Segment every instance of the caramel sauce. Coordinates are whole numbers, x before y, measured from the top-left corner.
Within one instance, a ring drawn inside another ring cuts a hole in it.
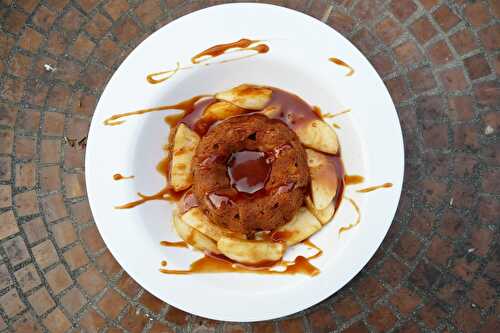
[[[380,185],[374,186],[373,186],[359,190],[356,192],[365,193],[366,193],[374,191],[378,189],[385,188],[390,188],[394,185],[391,183],[385,183]]]
[[[238,191],[243,193],[252,194],[264,188],[266,183],[269,178],[271,171],[271,166],[266,159],[266,155],[264,152],[254,151],[245,151],[247,150],[234,153],[230,156],[227,166],[227,172],[229,176],[231,185]]]
[[[330,172],[325,172],[332,169],[324,169],[325,173],[321,175],[321,179],[326,183],[326,182],[330,183],[329,187],[336,187],[337,191],[334,199],[335,201],[335,208],[336,212],[340,204],[342,199],[345,186],[345,171],[342,160],[341,160],[340,156],[335,155],[323,154],[325,155],[329,164],[334,168],[335,172],[334,174]]]
[[[162,267],[168,266],[167,265],[167,261],[163,260],[164,261],[160,261],[162,262],[160,263]]]
[[[344,114],[346,114],[352,111],[351,109],[347,109],[337,113],[329,113],[323,114],[323,118],[334,118]]]
[[[360,183],[364,182],[364,177],[359,175],[346,175],[348,174],[344,175],[344,182],[345,186],[352,185],[360,184]]]
[[[283,242],[289,239],[294,233],[293,231],[275,231],[271,233],[270,238],[273,242]]]
[[[175,69],[168,70],[152,73],[146,76],[146,80],[151,84],[157,84],[168,80],[178,72],[182,70],[192,69],[197,66],[207,66],[215,64],[221,64],[236,61],[255,56],[259,54],[267,53],[270,49],[268,45],[264,44],[252,45],[259,43],[260,41],[243,38],[238,41],[230,43],[216,45],[205,50],[192,57],[190,62],[194,65],[181,66],[178,61]],[[253,53],[216,62],[207,62],[210,60],[224,54],[239,52],[245,52],[252,51]]]
[[[349,70],[346,76],[352,76],[355,72],[353,68],[345,62],[337,58],[333,57],[332,57],[328,59],[331,63],[332,62],[337,65],[348,68]]]
[[[148,113],[169,110],[181,110],[185,112],[192,110],[195,103],[199,100],[206,96],[196,96],[192,98],[173,105],[167,105],[153,108],[143,109],[135,111],[118,114],[116,114],[104,120],[104,125],[110,126],[114,126],[119,125],[125,122],[125,120],[119,120],[119,119],[131,116],[140,115]]]
[[[126,179],[131,179],[135,177],[133,176],[124,176],[119,173],[113,175],[113,179],[116,181]]]
[[[356,221],[353,223],[345,227],[341,227],[339,230],[339,238],[341,233],[349,230],[356,226],[360,223],[360,210],[357,204],[351,199],[346,197],[346,198],[353,206],[357,215]]]
[[[186,242],[182,241],[173,242],[167,241],[161,241],[160,244],[162,246],[169,247],[184,248],[188,248],[188,244]]]

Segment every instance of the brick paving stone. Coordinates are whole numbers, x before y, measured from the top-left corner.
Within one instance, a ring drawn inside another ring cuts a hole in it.
[[[332,331],[361,332],[390,330],[394,332],[442,331],[447,332],[498,332],[498,312],[500,307],[496,298],[500,263],[494,226],[497,219],[500,157],[496,140],[499,124],[496,108],[500,99],[500,90],[495,76],[500,70],[498,19],[500,15],[498,1],[379,0],[289,1],[271,1],[309,14],[324,21],[353,42],[369,59],[384,81],[396,106],[405,140],[406,168],[403,191],[395,220],[382,246],[359,276],[338,294],[313,308],[292,317],[248,325],[205,320],[166,305],[149,294],[124,272],[106,247],[92,219],[84,184],[85,150],[64,143],[63,136],[79,139],[86,136],[94,109],[108,79],[130,49],[157,28],[186,13],[222,1],[146,0],[74,0],[18,1],[4,0],[0,8],[4,33],[0,35],[0,227],[0,246],[3,258],[0,268],[1,307],[0,330],[19,332],[64,332],[70,327],[91,332],[103,330],[120,331],[179,332],[193,331],[218,332]],[[160,321],[146,322],[144,310],[164,316]],[[43,64],[51,64],[57,71],[47,72]],[[128,305],[131,298],[140,302],[137,306]]]

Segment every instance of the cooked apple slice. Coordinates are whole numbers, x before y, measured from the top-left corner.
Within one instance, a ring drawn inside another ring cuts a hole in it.
[[[217,241],[224,236],[245,239],[245,235],[225,230],[210,222],[210,221],[200,208],[195,207],[191,209],[182,215],[180,216],[185,223],[199,231],[213,240]]]
[[[177,128],[174,138],[172,153],[170,175],[170,184],[176,192],[186,189],[192,185],[192,161],[196,148],[199,143],[200,139],[199,135],[190,129],[184,124],[181,123]]]
[[[307,163],[309,168],[311,179],[311,184],[312,200],[316,209],[321,210],[326,209],[335,197],[337,191],[338,183],[335,166],[331,160],[324,154],[310,149],[306,149],[307,159]]]
[[[277,261],[281,259],[286,249],[285,244],[268,241],[256,240],[243,240],[235,238],[226,237],[222,237],[217,241],[217,246],[220,252],[229,258],[240,263],[252,265],[265,264],[269,264]]]
[[[260,110],[264,108],[269,102],[271,98],[272,93],[271,89],[254,85],[243,84],[229,90],[218,93],[215,96],[217,99],[227,101],[236,105],[242,108],[250,110]]]
[[[204,252],[208,251],[209,252],[219,254],[216,242],[202,233],[185,223],[180,216],[176,213],[174,216],[173,224],[176,231],[180,238],[181,238],[187,243],[197,249]]]
[[[317,119],[310,122],[296,129],[296,133],[300,140],[302,144],[306,146],[326,153],[333,154],[337,154],[339,149],[339,144],[337,136],[334,130],[325,122],[321,120]]]
[[[266,107],[262,110],[262,114],[263,114],[269,118],[273,119],[278,118],[279,114],[281,111],[281,107],[277,105],[273,105]]]
[[[272,239],[281,239],[285,242],[287,246],[291,246],[300,242],[308,238],[317,231],[321,229],[322,225],[318,221],[315,216],[310,213],[305,207],[301,207],[291,221],[277,229],[273,232]]]
[[[222,120],[232,116],[236,116],[245,112],[245,110],[229,102],[225,101],[221,101],[212,104],[206,108],[203,114],[203,117],[212,120]]]
[[[309,210],[320,222],[323,225],[327,224],[331,219],[333,216],[335,212],[335,207],[333,201],[331,201],[329,205],[325,208],[320,210],[315,207],[313,202],[310,196],[307,196],[305,199],[306,206]]]

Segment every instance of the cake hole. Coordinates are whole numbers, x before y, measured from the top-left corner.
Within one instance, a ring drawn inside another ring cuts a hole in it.
[[[239,214],[238,214],[234,215],[235,220],[236,219],[239,219],[240,218]]]
[[[213,149],[218,149],[219,148],[219,144],[215,143],[213,146]]]
[[[249,139],[253,141],[256,141],[256,132],[254,132],[248,136],[248,140]]]

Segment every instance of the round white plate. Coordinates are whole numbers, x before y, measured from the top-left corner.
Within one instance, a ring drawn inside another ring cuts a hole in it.
[[[112,77],[99,101],[91,125],[86,154],[86,178],[89,201],[98,228],[108,248],[129,275],[155,296],[180,309],[207,318],[231,321],[254,321],[271,319],[291,314],[316,304],[339,290],[358,273],[374,254],[389,228],[397,207],[403,181],[404,157],[402,135],[396,111],[384,84],[368,61],[349,41],[320,21],[295,11],[271,5],[253,4],[233,4],[212,7],[189,14],[167,25],[150,36],[131,53]],[[170,268],[186,268],[200,254],[188,249],[165,248],[158,244],[163,240],[179,240],[171,225],[173,206],[165,201],[153,201],[129,210],[117,210],[112,207],[137,199],[136,191],[152,195],[163,187],[164,179],[155,170],[155,165],[163,156],[162,146],[167,142],[169,128],[163,121],[166,112],[128,118],[123,125],[111,127],[102,125],[104,120],[114,114],[178,102],[196,95],[216,92],[243,83],[251,83],[275,86],[297,94],[311,104],[319,106],[323,112],[335,113],[350,108],[351,112],[329,120],[342,128],[337,130],[347,173],[365,176],[364,184],[346,187],[345,195],[357,201],[361,211],[361,224],[339,237],[338,228],[354,222],[356,215],[348,200],[344,200],[332,222],[311,239],[324,249],[324,255],[312,262],[322,271],[318,276],[289,275],[279,276],[231,273],[217,274],[167,275],[159,273],[160,261],[166,260]],[[145,79],[146,74],[176,67],[176,63],[188,64],[193,55],[213,45],[235,41],[241,38],[262,39],[271,48],[268,53],[233,62],[181,71],[163,84],[149,85]],[[361,187],[392,182],[394,187],[363,194],[355,191]],[[328,61],[331,56],[342,59],[355,69],[355,74],[347,78],[347,70]],[[136,176],[132,180],[113,181],[112,176],[116,173]]]

